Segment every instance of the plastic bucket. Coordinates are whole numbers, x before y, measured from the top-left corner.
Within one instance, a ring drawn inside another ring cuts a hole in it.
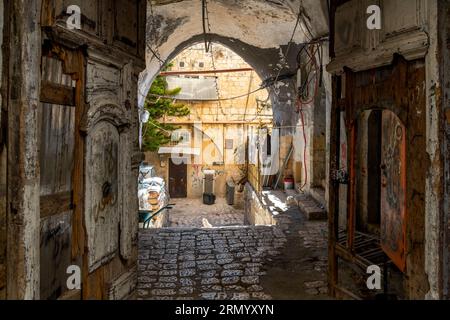
[[[285,178],[284,180],[284,184],[285,190],[290,190],[294,189],[294,179],[292,178]]]

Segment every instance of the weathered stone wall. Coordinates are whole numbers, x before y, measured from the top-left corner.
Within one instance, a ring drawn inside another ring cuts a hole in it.
[[[245,167],[244,163],[238,163],[239,157],[236,157],[236,152],[242,152],[245,150],[245,135],[252,125],[256,131],[256,125],[232,124],[217,124],[211,123],[202,125],[202,131],[197,133],[201,137],[200,150],[200,155],[190,157],[190,161],[187,165],[187,198],[198,198],[203,196],[203,188],[204,170],[216,170],[215,185],[215,194],[219,197],[224,197],[226,194],[226,185],[227,181],[231,180],[237,183],[245,178]],[[155,167],[157,175],[165,179],[166,183],[169,183],[169,160],[172,155],[168,154],[162,155],[156,153],[146,152],[146,161]],[[191,125],[179,124],[181,130],[185,130],[191,133],[193,138],[188,146],[192,148],[199,148],[195,143],[196,130]],[[233,149],[222,148],[226,139],[233,140]],[[210,138],[214,139],[215,143],[213,144]],[[244,136],[238,135],[242,132]]]
[[[251,68],[241,57],[229,49],[219,44],[213,44],[210,53],[205,53],[205,44],[197,44],[183,51],[172,60],[173,66],[170,71],[197,71],[234,69]],[[221,107],[219,111],[220,121],[244,120],[244,114],[247,113],[245,120],[249,121],[255,118],[257,102],[256,100],[265,101],[268,99],[268,93],[266,89],[246,97],[218,102],[203,101],[194,101],[190,103],[192,111],[189,120],[215,121],[217,118],[216,110]],[[258,75],[253,72],[248,71],[217,74],[217,82],[219,97],[222,99],[244,95],[260,88],[262,80]],[[265,109],[261,114],[272,118],[272,110]],[[215,77],[216,75],[200,75],[206,77]],[[180,62],[184,63],[185,67],[180,67]],[[201,110],[196,112],[200,108],[210,110]],[[203,63],[203,67],[198,66]]]
[[[262,202],[259,193],[255,191],[251,185],[247,184],[244,190],[244,201],[245,219],[245,223],[251,225],[275,225],[276,223],[274,217],[270,211]]]
[[[215,101],[189,101],[185,100],[177,101],[189,107],[190,115],[183,117],[165,117],[164,122],[173,124],[190,133],[191,138],[189,146],[193,148],[201,148],[201,154],[192,158],[188,165],[187,182],[187,198],[198,198],[203,196],[203,170],[213,170],[217,172],[215,180],[215,192],[217,196],[222,197],[226,196],[226,182],[230,179],[237,183],[245,178],[243,163],[239,164],[236,155],[240,151],[245,150],[246,135],[250,132],[250,127],[254,127],[255,133],[257,125],[265,125],[272,128],[272,111],[271,107],[262,108],[258,105],[256,99],[265,102],[268,98],[268,92],[264,90],[246,97],[219,102]],[[214,64],[210,53],[206,53],[204,44],[197,44],[181,52],[172,61],[173,66],[170,71],[194,71],[217,70],[249,68],[250,67],[244,60],[231,50],[221,45],[214,44],[212,50]],[[234,97],[246,94],[259,88],[262,80],[253,72],[217,73],[217,86],[220,98]],[[147,153],[148,162],[155,166],[159,174],[169,183],[168,160],[172,155],[164,155],[160,157]],[[226,140],[232,140],[232,148],[228,149],[225,145]],[[180,67],[180,62],[184,62],[184,67]],[[204,64],[203,68],[199,66],[200,62]],[[160,167],[162,158],[164,167]]]

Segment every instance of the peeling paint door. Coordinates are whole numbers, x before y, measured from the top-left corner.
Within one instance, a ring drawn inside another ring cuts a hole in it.
[[[404,272],[406,269],[406,257],[405,253],[406,241],[406,131],[405,127],[393,113],[389,111],[383,111],[382,120],[382,138],[381,171],[381,243],[382,247],[385,252],[399,269]]]
[[[170,158],[169,173],[169,192],[171,198],[187,198],[187,167],[186,163],[180,163],[182,164],[175,163]]]
[[[87,195],[85,204],[89,251],[89,272],[92,272],[98,268],[107,261],[111,260],[118,248],[120,209],[122,203],[119,191],[119,176],[120,166],[119,147],[120,135],[117,127],[113,124],[107,121],[101,121],[94,126],[87,139],[86,148],[87,153],[86,184]]]
[[[55,57],[43,56],[42,61],[42,75],[41,102],[38,109],[39,119],[40,161],[40,215],[41,219],[40,232],[40,299],[58,299],[66,290],[67,267],[72,264],[71,258],[73,200],[73,182],[75,146],[75,87],[71,76],[63,73],[63,62]]]

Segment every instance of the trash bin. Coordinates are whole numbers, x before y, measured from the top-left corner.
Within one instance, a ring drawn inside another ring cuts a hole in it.
[[[288,177],[284,179],[284,182],[285,190],[290,190],[295,189],[295,186],[294,179],[290,177]]]
[[[213,194],[208,193],[204,193],[203,196],[203,203],[206,205],[214,205],[216,200],[216,196]]]
[[[226,192],[227,204],[230,205],[234,205],[235,186],[235,185],[232,181],[228,181],[227,184],[226,188]]]

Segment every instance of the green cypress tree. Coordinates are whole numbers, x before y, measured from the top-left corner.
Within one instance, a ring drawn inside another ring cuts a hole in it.
[[[172,99],[155,97],[154,95],[163,96],[175,96],[180,93],[181,88],[178,88],[170,90],[168,88],[168,84],[165,78],[166,77],[158,76],[153,83],[146,98],[145,104],[144,108],[149,112],[149,119],[148,123],[144,124],[143,131],[143,147],[144,151],[157,152],[161,146],[168,144],[171,140],[171,133],[175,130],[179,129],[181,127],[163,123],[160,121],[166,116],[182,117],[190,114],[189,108],[185,105],[181,103],[177,103]]]

